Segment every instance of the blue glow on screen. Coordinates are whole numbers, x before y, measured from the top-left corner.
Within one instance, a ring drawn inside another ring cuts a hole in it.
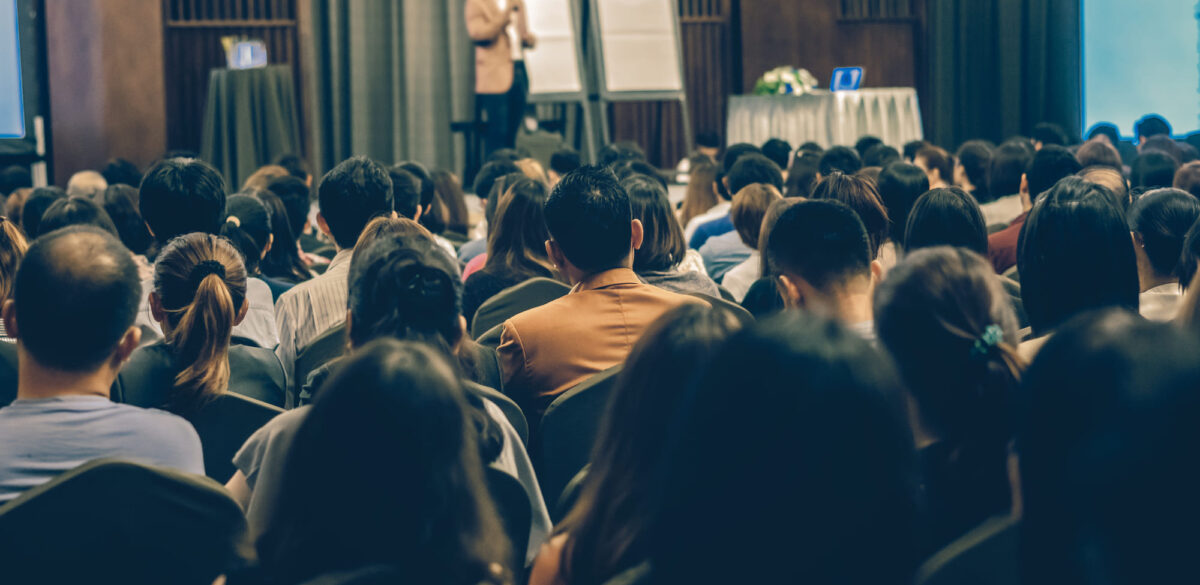
[[[1134,137],[1134,124],[1146,114],[1156,113],[1166,118],[1177,136],[1200,130],[1200,5],[1196,0],[1082,0],[1083,83],[1083,127],[1085,131],[1098,123],[1110,122],[1116,125],[1123,137]]]
[[[23,138],[25,134],[18,33],[16,0],[0,0],[0,138]]]

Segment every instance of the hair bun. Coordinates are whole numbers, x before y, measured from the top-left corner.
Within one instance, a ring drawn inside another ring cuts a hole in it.
[[[215,260],[205,260],[195,265],[189,274],[189,283],[193,289],[198,289],[204,278],[210,275],[215,274],[224,281],[226,274],[226,270],[223,264]]]

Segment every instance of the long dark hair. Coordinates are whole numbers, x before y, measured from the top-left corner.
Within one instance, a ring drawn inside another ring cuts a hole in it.
[[[1130,231],[1134,232],[1141,241],[1142,247],[1153,271],[1163,277],[1179,278],[1182,272],[1194,270],[1194,264],[1188,267],[1182,262],[1185,237],[1200,215],[1200,200],[1186,191],[1170,188],[1155,190],[1144,194],[1131,205],[1127,213],[1127,219]]]
[[[929,190],[929,180],[924,171],[915,165],[901,162],[895,162],[883,168],[877,181],[877,187],[880,198],[886,209],[889,219],[889,233],[892,241],[902,245],[905,239],[907,222],[912,208],[919,197]]]
[[[123,244],[136,254],[143,254],[150,246],[153,240],[137,208],[138,189],[125,184],[111,184],[97,199],[116,227],[119,236]]]
[[[465,393],[452,367],[440,353],[418,343],[379,339],[362,348],[326,383],[296,434],[284,462],[281,495],[257,544],[264,568],[281,583],[298,582],[323,573],[380,564],[402,571],[410,582],[461,585],[504,582],[496,565],[508,558],[510,548],[484,482],[484,470],[475,448],[475,432],[468,419]],[[387,453],[387,462],[382,465],[378,454]]]
[[[242,254],[247,273],[252,276],[259,273],[259,268],[265,252],[272,243],[272,229],[271,218],[264,204],[254,195],[238,194],[227,198],[226,209],[227,217],[220,234],[232,242]]]
[[[987,227],[978,203],[972,195],[957,187],[933,189],[920,196],[912,207],[901,243],[905,251],[909,252],[922,248],[942,245],[963,247],[982,255],[988,253]]]
[[[687,246],[683,236],[683,231],[671,208],[666,191],[657,180],[640,175],[634,175],[622,182],[622,186],[629,195],[633,217],[640,220],[644,228],[644,237],[642,247],[634,252],[634,272],[662,272],[671,270],[682,262],[687,251]]]
[[[545,242],[550,238],[544,218],[544,208],[548,195],[545,184],[522,176],[509,184],[503,194],[499,196],[494,221],[490,224],[488,240],[488,257],[484,267],[487,271],[527,278],[553,276],[554,270],[545,252]]]
[[[464,236],[468,235],[471,227],[469,215],[461,183],[458,178],[451,172],[443,170],[434,170],[432,176],[438,198],[445,207],[446,211],[446,229]]]
[[[647,525],[654,511],[652,492],[654,474],[663,465],[668,436],[665,421],[671,418],[682,397],[700,380],[701,368],[695,367],[713,359],[720,344],[740,326],[724,312],[700,305],[685,305],[664,315],[649,328],[635,346],[615,386],[596,441],[587,478],[576,505],[556,529],[556,533],[569,535],[568,545],[563,548],[562,569],[563,581],[577,585],[600,585],[621,571],[641,562],[647,552]]]
[[[287,212],[281,198],[271,191],[262,190],[255,193],[256,197],[264,204],[270,216],[270,224],[274,242],[267,254],[260,262],[260,270],[262,274],[289,282],[299,283],[314,277],[305,262],[301,259],[297,242],[297,236],[292,230]]]

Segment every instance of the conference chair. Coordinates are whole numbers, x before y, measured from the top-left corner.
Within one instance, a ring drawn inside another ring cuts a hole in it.
[[[323,333],[298,352],[294,367],[294,386],[297,390],[303,387],[308,380],[309,374],[346,353],[348,343],[345,322]]]
[[[512,317],[527,310],[544,305],[565,295],[571,290],[568,285],[553,279],[540,277],[530,279],[502,291],[483,303],[473,316],[471,332],[472,337],[478,339],[485,333]]]
[[[625,571],[605,582],[604,585],[647,585],[653,582],[652,568],[648,561]]]
[[[465,389],[482,398],[490,401],[498,406],[521,439],[523,444],[528,448],[529,438],[529,428],[527,420],[521,408],[509,397],[491,388],[468,381],[464,385]]]
[[[324,574],[306,581],[299,585],[393,585],[404,582],[404,574],[396,568],[384,565],[374,565],[358,569]]]
[[[707,302],[715,309],[727,312],[737,319],[744,326],[748,326],[754,323],[755,319],[753,315],[745,308],[735,302],[721,298],[714,297],[700,293],[690,293],[689,296],[703,300]]]
[[[488,466],[485,470],[485,479],[489,493],[493,501],[505,532],[512,544],[512,558],[509,563],[520,583],[525,582],[521,574],[525,564],[532,521],[532,507],[529,497],[524,488],[518,480],[505,472]]]
[[[918,570],[914,582],[918,585],[950,585],[964,583],[976,585],[1017,585],[1021,582],[1019,574],[1019,521],[1007,515],[993,517],[953,542],[926,561]]]
[[[595,375],[558,396],[548,407],[543,415],[537,435],[538,447],[535,460],[540,485],[546,502],[557,502],[560,495],[569,482],[589,461],[599,428],[606,411],[609,399],[622,366],[618,365]]]
[[[283,409],[233,393],[224,393],[210,402],[189,418],[201,439],[206,475],[214,480],[224,483],[234,475],[236,469],[232,462],[233,457],[249,437],[277,415],[283,413]]]
[[[123,461],[97,460],[65,473],[51,481],[29,491],[0,508],[0,582],[50,585],[88,583],[211,585],[218,576],[239,570],[245,565],[246,523],[239,505],[214,480]]]

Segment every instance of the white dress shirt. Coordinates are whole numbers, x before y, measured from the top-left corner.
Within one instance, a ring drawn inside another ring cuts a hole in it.
[[[745,261],[725,273],[722,285],[734,298],[740,304],[751,287],[761,276],[761,257],[759,251],[754,250]]]
[[[1001,225],[1006,225],[1011,222],[1023,212],[1023,208],[1019,194],[1001,197],[991,202],[981,205],[980,208],[985,220],[986,226]]]
[[[1152,321],[1172,321],[1176,315],[1183,293],[1181,286],[1177,283],[1169,283],[1149,289],[1139,295],[1139,313],[1145,318]]]
[[[320,335],[344,322],[348,304],[348,276],[353,250],[347,249],[338,251],[325,273],[305,282],[299,284],[281,295],[275,305],[275,316],[278,323],[280,340],[276,352],[285,370],[290,388],[296,389],[305,382],[294,380],[295,361],[299,353]]]

